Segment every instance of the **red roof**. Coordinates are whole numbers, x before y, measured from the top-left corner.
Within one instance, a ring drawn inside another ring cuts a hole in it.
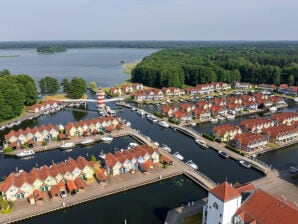
[[[240,193],[236,190],[229,184],[226,181],[218,186],[212,189],[210,192],[211,193],[222,201],[225,202],[229,201],[238,197],[241,197]]]
[[[74,181],[70,180],[69,179],[66,183],[68,189],[71,193],[73,190],[78,190],[78,189]]]
[[[101,181],[106,181],[107,180],[107,176],[101,171],[100,170],[96,172],[96,178]]]
[[[167,157],[163,155],[161,155],[160,159],[161,161],[166,163],[169,164],[173,163],[173,161]]]
[[[249,221],[257,221],[254,223],[282,224],[280,223],[291,224],[298,224],[298,211],[297,207],[295,207],[287,203],[287,202],[267,193],[260,189],[258,189],[249,197],[247,199],[241,206],[237,211],[236,214],[240,215],[243,219],[244,223],[247,223]]]

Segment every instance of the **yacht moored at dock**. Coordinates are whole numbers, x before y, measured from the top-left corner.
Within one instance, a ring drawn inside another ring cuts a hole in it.
[[[229,158],[229,154],[223,151],[218,151],[218,154],[224,158],[227,159]]]
[[[251,164],[249,162],[242,160],[239,161],[240,165],[241,165],[246,168],[251,168]]]
[[[82,146],[89,146],[95,143],[96,142],[92,139],[88,138],[84,140],[80,143]]]
[[[195,142],[200,146],[206,149],[207,148],[209,147],[206,143],[205,141],[199,139],[195,139]]]
[[[174,155],[174,156],[180,160],[184,160],[184,157],[178,152],[176,152],[172,154]]]
[[[61,149],[70,149],[75,147],[75,143],[73,142],[68,142],[66,143],[65,143],[61,145],[60,146]]]
[[[169,128],[169,124],[166,122],[162,120],[161,121],[160,120],[158,124],[163,127],[165,128]]]
[[[101,140],[104,142],[111,142],[113,139],[113,137],[107,136],[103,136],[105,137],[101,137]]]
[[[171,152],[171,148],[165,144],[164,145],[163,143],[161,148],[170,153]]]
[[[188,160],[186,163],[187,165],[194,169],[198,169],[198,167],[192,160]]]
[[[20,158],[34,155],[35,153],[35,151],[31,149],[29,150],[24,150],[21,152],[16,154],[16,156]]]

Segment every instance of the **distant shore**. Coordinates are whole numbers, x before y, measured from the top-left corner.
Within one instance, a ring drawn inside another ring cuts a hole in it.
[[[125,63],[122,65],[123,69],[123,73],[131,75],[132,70],[135,68],[138,63],[140,63],[140,61],[136,61],[129,63]]]

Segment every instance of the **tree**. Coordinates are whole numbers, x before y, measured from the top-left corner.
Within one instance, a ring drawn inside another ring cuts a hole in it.
[[[0,71],[0,76],[4,76],[11,75],[10,71],[7,69],[2,69],[4,70]]]
[[[290,75],[288,78],[288,84],[289,86],[293,86],[295,81],[294,76],[295,75]]]
[[[70,83],[69,83],[68,79],[64,78],[61,83],[60,85],[63,87],[63,92],[67,93],[69,90]]]
[[[25,96],[25,100],[24,104],[27,106],[33,105],[36,101],[38,95],[36,85],[35,87],[35,83],[32,77],[24,74],[20,74],[20,75],[15,76],[16,79],[20,85],[20,88],[22,92],[23,92]]]
[[[95,163],[97,160],[96,158],[92,153],[91,160],[92,161]]]
[[[59,89],[59,83],[57,79],[52,77],[44,77],[46,78],[42,78],[39,82],[40,89],[42,94],[49,94],[51,95],[56,93]]]
[[[96,82],[92,81],[94,82],[92,82],[89,84],[91,89],[96,89],[97,87]]]
[[[75,99],[81,98],[86,91],[87,89],[86,83],[84,79],[76,77],[74,77],[71,81],[68,92],[67,93],[68,97]]]

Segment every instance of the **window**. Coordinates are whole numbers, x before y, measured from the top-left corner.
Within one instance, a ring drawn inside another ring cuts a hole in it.
[[[220,217],[222,217],[222,214],[220,212]]]
[[[218,209],[218,205],[215,201],[213,204],[213,207],[216,209]]]

